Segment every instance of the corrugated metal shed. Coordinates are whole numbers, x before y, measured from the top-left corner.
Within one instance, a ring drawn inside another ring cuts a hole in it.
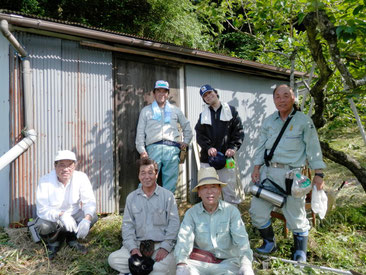
[[[34,128],[38,135],[36,144],[12,164],[10,222],[23,220],[35,215],[35,189],[39,178],[53,169],[53,159],[58,149],[69,149],[75,152],[78,158],[78,170],[84,171],[90,177],[97,200],[97,213],[110,213],[115,211],[114,147],[114,128],[112,64],[112,53],[106,51],[82,48],[77,42],[29,34],[21,32],[15,35],[28,52],[31,63],[32,73],[34,120]],[[12,54],[10,67],[11,75],[11,142],[16,143],[23,127],[22,98],[20,83],[19,62]]]

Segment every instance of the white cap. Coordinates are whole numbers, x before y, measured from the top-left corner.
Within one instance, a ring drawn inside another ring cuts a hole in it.
[[[154,90],[155,89],[161,88],[164,89],[169,90],[169,83],[166,81],[162,80],[157,80],[159,81],[156,81]]]
[[[67,150],[61,150],[57,152],[56,156],[54,161],[57,162],[55,161],[64,160],[72,160],[76,162],[76,156],[74,152]]]

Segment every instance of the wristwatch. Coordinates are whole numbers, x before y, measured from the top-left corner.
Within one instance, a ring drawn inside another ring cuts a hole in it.
[[[315,176],[320,176],[318,177],[324,178],[324,173],[315,173]]]

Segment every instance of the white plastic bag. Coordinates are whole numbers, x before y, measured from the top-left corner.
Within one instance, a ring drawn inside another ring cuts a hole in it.
[[[311,191],[311,182],[309,178],[301,173],[299,170],[292,170],[293,176],[293,181],[291,189],[291,195],[296,198],[300,198],[304,196]]]
[[[325,215],[327,210],[327,206],[328,198],[324,190],[317,190],[317,188],[315,184],[313,187],[311,201],[311,207],[313,212],[318,214],[321,220],[322,219],[326,216]]]

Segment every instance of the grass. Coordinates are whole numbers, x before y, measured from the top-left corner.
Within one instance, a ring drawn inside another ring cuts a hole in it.
[[[326,190],[334,200],[333,207],[327,214],[324,220],[317,219],[317,225],[310,230],[308,249],[308,262],[313,265],[324,266],[345,270],[353,270],[359,272],[365,272],[366,260],[366,193],[351,173],[343,167],[328,161],[325,173]],[[121,247],[121,227],[122,217],[118,215],[108,215],[99,219],[84,242],[88,247],[89,251],[88,255],[82,255],[66,247],[60,250],[55,260],[51,262],[45,257],[45,246],[41,244],[33,244],[25,228],[15,229],[8,229],[0,228],[0,274],[68,274],[119,274],[108,266],[107,259],[109,254]],[[366,164],[365,146],[357,129],[352,129],[332,137],[332,146],[337,147],[353,155],[364,165]],[[277,260],[271,261],[258,259],[254,264],[256,274],[335,274],[310,268],[300,268]],[[290,259],[293,241],[291,234],[287,238],[283,238],[283,223],[279,220],[273,220],[274,227],[279,248],[273,255],[280,258]],[[252,249],[261,245],[260,237],[250,224],[250,218],[248,214],[250,200],[248,197],[239,207],[242,213],[242,217],[246,225],[250,240]],[[344,179],[349,183],[338,192],[336,190]],[[184,210],[190,205],[181,205],[179,214],[183,216]],[[329,139],[330,134],[326,133]]]

